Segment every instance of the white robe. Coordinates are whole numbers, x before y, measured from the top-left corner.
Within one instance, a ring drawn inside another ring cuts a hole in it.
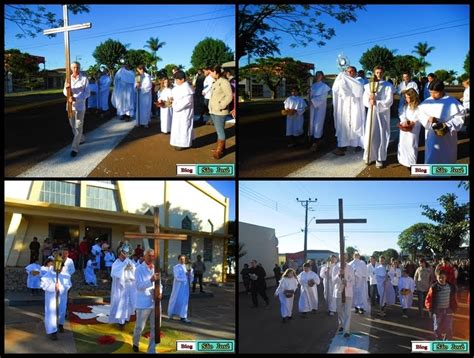
[[[377,266],[377,264],[376,263],[374,268],[370,262],[368,265],[367,263],[367,277],[368,275],[367,281],[369,281],[369,285],[375,285],[377,284],[377,280],[375,277],[375,269]]]
[[[367,310],[368,308],[368,302],[367,281],[368,271],[365,262],[359,259],[355,259],[348,264],[353,268],[355,277],[353,288],[353,307],[358,307]]]
[[[72,276],[76,270],[75,269],[74,263],[72,259],[68,257],[64,262],[64,263],[62,271],[63,273],[67,273],[71,278]]]
[[[134,116],[135,90],[134,92],[135,77],[134,72],[123,67],[116,72],[114,79],[114,87],[111,100],[112,104],[117,110],[117,115],[121,116],[124,115]]]
[[[298,303],[299,312],[307,312],[318,309],[318,292],[317,287],[320,283],[320,278],[315,272],[311,271],[307,272],[303,271],[298,275],[298,279],[301,286],[300,288],[301,292],[299,299],[299,305]],[[315,285],[311,288],[308,284],[308,281],[311,279],[315,281]]]
[[[292,316],[293,303],[295,295],[290,298],[285,296],[284,291],[289,290],[296,291],[298,284],[298,280],[294,277],[290,278],[286,277],[281,277],[283,278],[279,281],[279,285],[275,292],[275,296],[278,296],[280,303],[280,310],[282,318],[288,317]]]
[[[88,86],[88,90],[90,94],[90,95],[87,100],[87,106],[89,109],[94,108],[98,108],[97,101],[97,97],[98,87],[96,83],[89,83]]]
[[[94,267],[95,269],[99,269],[100,267],[100,259],[102,251],[102,250],[99,244],[95,244],[91,249],[91,253],[95,256]]]
[[[323,81],[313,83],[310,89],[310,135],[319,140],[323,135],[325,120],[326,117],[327,99],[328,94],[332,89]]]
[[[304,122],[303,114],[306,108],[306,103],[302,97],[298,96],[290,96],[284,101],[284,105],[285,109],[292,109],[298,111],[293,115],[287,115],[286,124],[286,136],[299,136],[303,134],[303,120]]]
[[[365,110],[362,100],[364,89],[363,85],[357,80],[344,73],[340,73],[336,78],[332,89],[333,93],[333,103],[335,127],[338,147],[363,147],[364,143],[363,138],[364,138]]]
[[[457,133],[462,127],[464,123],[464,117],[461,112],[464,108],[459,102],[452,97],[445,96],[440,99],[436,100],[430,97],[421,103],[419,107],[420,111],[420,122],[425,128],[425,164],[455,164],[457,160]],[[441,137],[437,136],[431,127],[427,122],[430,116],[437,118],[439,122],[446,124],[449,130],[445,135]]]
[[[141,77],[141,85],[140,90],[135,89],[136,93],[136,99],[137,103],[135,104],[137,119],[137,125],[148,125],[150,121],[151,117],[151,112],[152,92],[151,94],[152,86],[152,82],[149,74],[145,73]]]
[[[190,275],[187,275],[186,265],[178,264],[173,267],[173,273],[174,277],[172,291],[169,302],[168,309],[168,315],[171,319],[173,315],[177,315],[181,318],[187,318],[190,292],[190,284],[193,280],[193,270],[190,271]]]
[[[326,263],[325,265],[321,266],[320,275],[323,280],[324,290],[324,296],[326,300],[328,307],[328,311],[332,312],[336,312],[337,308],[337,304],[336,299],[333,294],[334,286],[332,282],[332,271],[336,264],[330,264],[329,268]]]
[[[41,278],[41,287],[45,292],[45,329],[47,334],[51,334],[57,332],[58,326],[56,308],[56,292],[55,288],[56,280],[56,273],[49,269]],[[65,320],[65,315],[67,307],[67,293],[71,286],[70,276],[61,272],[58,277],[59,287],[59,324],[63,325]]]
[[[400,113],[405,105],[405,96],[401,93],[411,88],[413,88],[417,93],[418,94],[419,92],[417,84],[413,81],[406,83],[402,81],[397,88],[397,92],[400,96],[398,111]]]
[[[173,108],[171,107],[161,107],[160,110],[160,118],[161,132],[165,133],[169,133],[171,130],[173,112]],[[159,91],[158,96],[158,100],[164,101],[164,102],[168,101],[171,96],[172,98],[172,92],[171,88],[164,88],[163,90]]]
[[[375,275],[377,283],[377,288],[380,299],[379,303],[381,307],[395,303],[395,291],[391,282],[391,280],[386,270],[385,266],[377,264],[375,271]]]
[[[400,298],[400,302],[401,306],[403,309],[407,309],[411,307],[413,302],[413,295],[415,288],[415,283],[414,279],[409,276],[405,277],[401,277],[399,280],[398,285],[398,287],[400,293],[402,289],[409,289],[411,292],[407,295],[402,295],[401,292],[399,296]]]
[[[25,269],[28,275],[27,280],[27,288],[36,289],[37,289],[41,288],[40,283],[41,285],[41,267],[39,264],[35,263],[31,263],[25,267]],[[36,272],[36,275],[32,274]]]
[[[404,131],[400,130],[399,136],[398,153],[397,155],[399,163],[404,166],[409,167],[416,164],[417,160],[418,150],[418,142],[421,125],[419,118],[419,112],[418,108],[414,109],[409,108],[408,106],[404,106],[399,114],[400,122],[405,122],[408,120],[415,123],[413,129],[409,132]]]
[[[191,147],[194,136],[193,126],[194,116],[194,100],[193,96],[194,92],[193,88],[186,82],[185,82],[180,85],[175,85],[172,90],[172,94],[173,102],[172,106],[173,110],[173,119],[171,128],[170,145],[178,147]]]
[[[393,87],[389,82],[383,81],[379,81],[378,90],[375,96],[376,100],[376,104],[373,109],[372,130],[370,150],[370,157],[368,151],[369,135],[371,119],[371,106],[369,103],[370,87],[371,83],[364,85],[364,91],[363,102],[364,106],[368,108],[364,142],[364,161],[366,161],[369,156],[369,162],[377,161],[382,162],[387,159],[387,151],[389,143],[390,133],[390,108],[393,102]]]
[[[107,251],[104,257],[105,267],[111,267],[116,259],[114,253],[112,252]]]
[[[334,267],[332,273],[332,281],[334,286],[333,295],[336,299],[342,297],[342,292],[344,291],[346,297],[353,297],[353,287],[355,279],[354,272],[353,268],[350,265],[346,264],[344,270],[344,278],[346,281],[346,285],[343,285],[340,276],[339,278],[340,267],[340,263],[337,263]]]
[[[87,262],[86,268],[84,270],[84,279],[86,283],[94,285],[97,285],[97,281],[93,266],[93,263],[91,259],[90,258]]]
[[[105,74],[99,78],[98,83],[98,108],[102,110],[103,111],[108,111],[109,107],[109,99],[111,80],[110,76],[109,76]]]
[[[462,100],[463,106],[464,108],[469,110],[470,108],[470,87],[466,87],[463,93],[463,102]]]
[[[124,324],[125,322],[130,320],[130,316],[134,314],[136,299],[135,274],[135,266],[129,258],[127,258],[123,261],[117,259],[112,266],[111,274],[112,280],[111,302],[111,306],[109,319],[109,323],[117,323]],[[129,265],[130,265],[128,270],[124,269]]]

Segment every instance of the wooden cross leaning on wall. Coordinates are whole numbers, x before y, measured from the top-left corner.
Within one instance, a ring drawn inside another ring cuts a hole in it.
[[[160,240],[180,240],[182,241],[187,240],[188,236],[181,234],[174,234],[160,233],[160,225],[159,208],[155,206],[153,215],[154,219],[154,233],[124,232],[124,239],[134,240],[135,239],[152,239],[154,243],[155,262],[154,267],[155,273],[160,273]],[[160,325],[161,317],[159,296],[161,295],[159,282],[155,282],[155,344],[160,343],[160,332],[161,330]]]

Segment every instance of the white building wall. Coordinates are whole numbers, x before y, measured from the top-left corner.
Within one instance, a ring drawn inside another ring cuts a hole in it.
[[[32,182],[31,180],[24,181],[20,181],[6,180],[4,183],[4,198],[22,199],[24,200],[28,199],[28,196]]]
[[[160,217],[163,221],[164,186],[164,181],[121,181],[122,189],[123,187],[122,197],[124,201],[124,206],[129,213],[143,213],[142,208],[145,203],[151,206],[160,205]],[[162,221],[160,225],[165,225]]]

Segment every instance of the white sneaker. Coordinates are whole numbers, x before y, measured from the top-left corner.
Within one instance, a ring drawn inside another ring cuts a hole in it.
[[[383,162],[377,161],[376,162],[376,168],[380,169],[383,168]]]

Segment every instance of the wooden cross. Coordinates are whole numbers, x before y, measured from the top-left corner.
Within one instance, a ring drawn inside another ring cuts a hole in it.
[[[68,10],[67,5],[63,5],[63,27],[51,29],[44,30],[43,33],[44,35],[48,35],[61,32],[64,32],[65,56],[66,82],[70,83],[71,79],[70,78],[70,56],[69,35],[69,31],[91,28],[92,26],[91,22],[75,25],[69,26],[68,21]],[[72,96],[71,88],[68,88],[67,93],[67,106],[68,118],[71,119],[73,115],[72,110],[72,104],[69,100]]]
[[[154,265],[155,273],[160,273],[160,244],[159,240],[187,240],[187,235],[179,234],[172,234],[160,233],[160,227],[159,208],[154,206],[154,233],[148,233],[126,232],[124,234],[124,239],[151,239],[154,241],[154,245],[155,261]],[[160,343],[160,322],[161,318],[160,305],[160,301],[159,296],[161,295],[159,282],[157,281],[155,285],[155,344]]]
[[[340,248],[340,254],[342,274],[342,278],[344,278],[345,259],[344,256],[344,224],[355,223],[367,223],[367,219],[344,219],[343,214],[343,199],[338,199],[339,205],[339,219],[317,219],[315,224],[339,224]],[[345,287],[342,293],[342,302],[345,303]]]

